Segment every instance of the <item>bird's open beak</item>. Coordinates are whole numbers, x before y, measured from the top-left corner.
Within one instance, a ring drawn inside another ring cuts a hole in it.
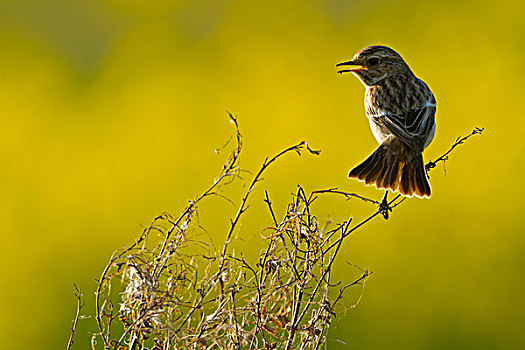
[[[346,61],[348,62],[343,62],[336,65],[336,67],[345,66],[351,66],[351,67],[347,69],[340,70],[336,73],[340,73],[340,74],[348,72],[353,72],[361,70],[365,70],[368,69],[364,66],[354,61]]]

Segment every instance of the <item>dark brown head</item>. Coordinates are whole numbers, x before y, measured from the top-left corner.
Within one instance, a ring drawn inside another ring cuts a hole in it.
[[[413,74],[408,66],[400,55],[392,49],[385,46],[374,45],[364,48],[355,54],[352,60],[335,65],[338,67],[343,66],[351,66],[351,68],[338,71],[340,73],[351,72],[366,86],[371,86],[376,85],[386,78],[389,78],[398,76],[406,79],[407,75],[413,76]]]

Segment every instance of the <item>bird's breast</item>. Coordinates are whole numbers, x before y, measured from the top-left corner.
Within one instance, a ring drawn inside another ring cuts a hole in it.
[[[374,137],[379,144],[382,144],[388,137],[392,135],[392,133],[382,125],[378,123],[373,119],[375,118],[369,118],[369,120],[370,128]]]

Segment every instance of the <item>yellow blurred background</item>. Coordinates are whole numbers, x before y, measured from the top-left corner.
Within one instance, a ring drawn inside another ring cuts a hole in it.
[[[344,261],[373,270],[357,309],[341,308],[328,336],[328,349],[525,349],[525,215],[523,99],[525,23],[523,1],[264,1],[150,1],[4,0],[0,5],[0,113],[3,132],[0,141],[0,222],[4,249],[0,259],[0,343],[4,349],[57,349],[65,347],[75,309],[73,282],[81,287],[86,297],[85,314],[93,315],[93,294],[97,278],[112,252],[133,240],[154,216],[166,210],[174,215],[213,181],[226,155],[213,153],[232,133],[225,111],[237,114],[245,140],[241,165],[255,171],[263,159],[303,139],[323,151],[319,157],[290,155],[270,170],[253,195],[253,208],[239,241],[255,238],[270,221],[262,203],[264,189],[268,189],[280,214],[299,183],[309,190],[335,187],[379,198],[382,193],[346,178],[347,171],[377,147],[364,116],[362,85],[351,75],[337,76],[334,64],[350,58],[358,49],[371,44],[387,44],[402,54],[416,74],[428,83],[438,99],[437,136],[424,155],[427,160],[441,155],[458,135],[467,134],[476,126],[486,127],[485,135],[474,137],[431,173],[432,200],[408,200],[395,210],[390,221],[376,219],[345,242],[336,270],[341,279],[355,272]],[[358,202],[323,198],[315,205],[319,219],[361,217],[373,209]],[[222,209],[204,208],[203,223],[220,243],[235,209],[226,203]],[[96,330],[93,320],[81,321],[74,349],[89,349],[89,331]],[[245,250],[255,253],[259,248],[251,243]],[[356,301],[349,292],[347,308]]]

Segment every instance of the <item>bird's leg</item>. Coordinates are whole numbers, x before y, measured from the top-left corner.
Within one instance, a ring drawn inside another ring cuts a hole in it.
[[[381,203],[386,204],[387,204],[387,200],[388,190],[385,190],[385,192]]]
[[[387,196],[388,194],[388,190],[386,190],[382,200],[378,205],[378,210],[385,220],[388,220],[389,218],[389,210],[391,213],[392,209],[388,204]]]

